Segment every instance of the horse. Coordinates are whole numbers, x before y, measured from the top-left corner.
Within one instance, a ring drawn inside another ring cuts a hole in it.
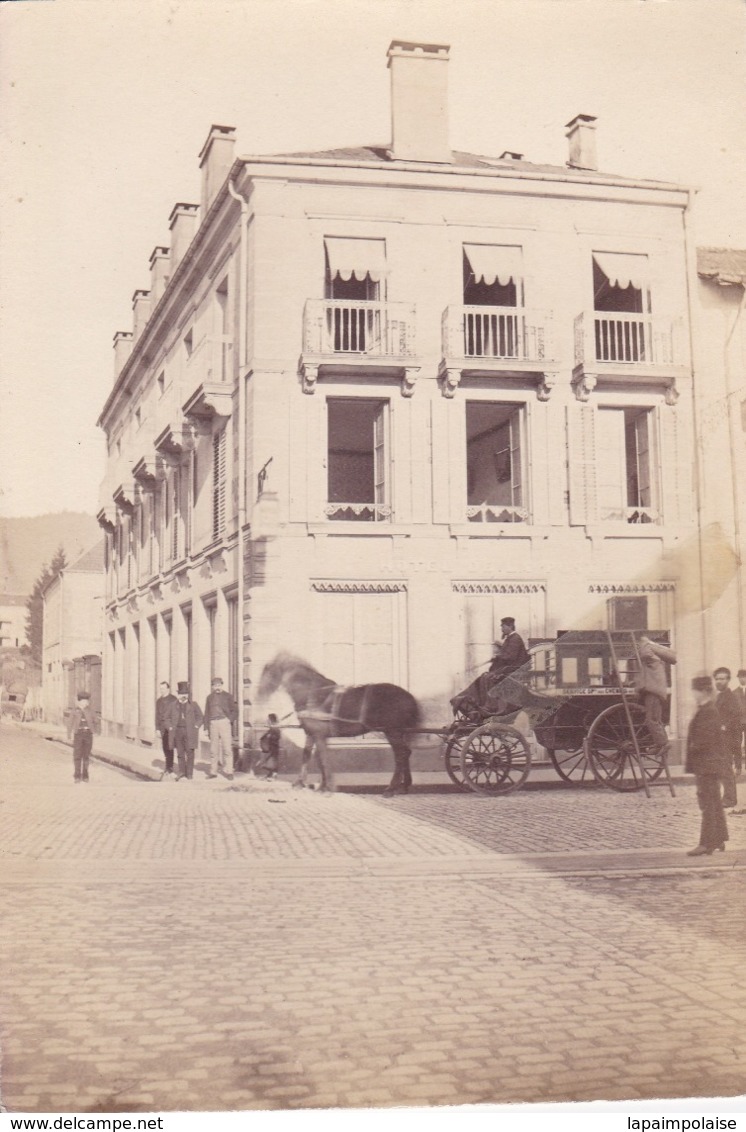
[[[340,686],[320,673],[304,660],[287,652],[281,652],[264,667],[259,686],[259,698],[265,699],[280,687],[289,695],[306,736],[300,772],[294,786],[305,787],[310,760],[315,749],[321,776],[321,791],[329,790],[325,761],[328,750],[326,741],[333,737],[357,736],[370,731],[383,733],[393,752],[395,765],[392,779],[384,793],[385,797],[408,793],[412,780],[410,769],[411,749],[407,741],[406,730],[416,726],[420,719],[420,705],[409,692],[393,683],[378,683],[348,687]]]

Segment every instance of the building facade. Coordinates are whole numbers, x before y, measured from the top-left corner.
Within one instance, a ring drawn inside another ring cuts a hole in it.
[[[88,690],[92,697],[91,705],[98,714],[101,706],[101,673],[102,627],[104,615],[104,549],[101,541],[60,572],[43,591],[42,703],[45,722],[59,724],[66,722],[75,703],[78,690]]]
[[[698,297],[695,312],[695,417],[701,533],[703,630],[708,670],[724,664],[734,672],[746,665],[746,445],[746,250],[715,248],[697,248]]]
[[[26,622],[27,618],[27,597],[14,594],[0,594],[0,649],[10,648],[17,649],[27,644]]]
[[[569,160],[564,168],[534,164],[511,152],[494,158],[451,151],[447,123],[448,47],[394,42],[390,48],[392,144],[311,154],[235,158],[233,129],[214,125],[201,154],[202,204],[177,204],[170,217],[171,243],[151,254],[151,287],[133,295],[133,330],[115,335],[116,380],[101,415],[109,450],[99,518],[106,532],[107,575],[103,718],[111,733],[150,740],[157,681],[189,679],[198,700],[220,674],[240,702],[240,743],[250,744],[261,668],[281,647],[302,655],[339,683],[389,680],[410,688],[436,722],[449,719],[448,699],[489,659],[501,616],[513,616],[524,638],[553,638],[560,629],[611,628],[669,629],[685,675],[701,662],[694,492],[689,296],[692,271],[684,221],[690,194],[678,186],[602,174],[596,167],[594,119],[582,114],[568,124]],[[674,688],[674,728],[681,726],[683,705]]]

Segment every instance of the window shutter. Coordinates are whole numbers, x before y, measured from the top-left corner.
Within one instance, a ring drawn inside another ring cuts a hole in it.
[[[578,403],[569,405],[567,422],[570,506],[570,525],[582,525],[595,522],[597,517],[597,463],[595,429],[595,411],[592,405]]]
[[[677,406],[662,405],[659,411],[661,445],[662,505],[664,524],[685,524],[691,522],[692,510],[692,471],[695,462],[692,442],[681,409]]]
[[[213,538],[217,539],[222,535],[225,525],[226,482],[226,454],[225,431],[224,429],[213,436]]]

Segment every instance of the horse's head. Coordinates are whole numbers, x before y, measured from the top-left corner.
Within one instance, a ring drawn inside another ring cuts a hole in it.
[[[322,676],[304,660],[287,652],[280,652],[263,667],[258,690],[259,700],[265,699],[281,688],[287,693],[297,707],[305,706],[310,692],[318,688],[332,686],[332,682]]]

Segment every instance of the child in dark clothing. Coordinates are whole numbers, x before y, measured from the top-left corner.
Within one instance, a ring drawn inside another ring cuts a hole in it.
[[[255,769],[255,775],[271,780],[276,777],[279,765],[281,731],[279,727],[276,714],[269,712],[268,719],[269,729],[260,737],[260,745],[263,755]],[[261,770],[267,771],[265,775],[258,775]]]
[[[78,705],[73,711],[71,721],[71,729],[73,736],[74,782],[89,782],[88,768],[91,751],[95,717],[90,705],[90,694],[84,690],[77,695]]]

